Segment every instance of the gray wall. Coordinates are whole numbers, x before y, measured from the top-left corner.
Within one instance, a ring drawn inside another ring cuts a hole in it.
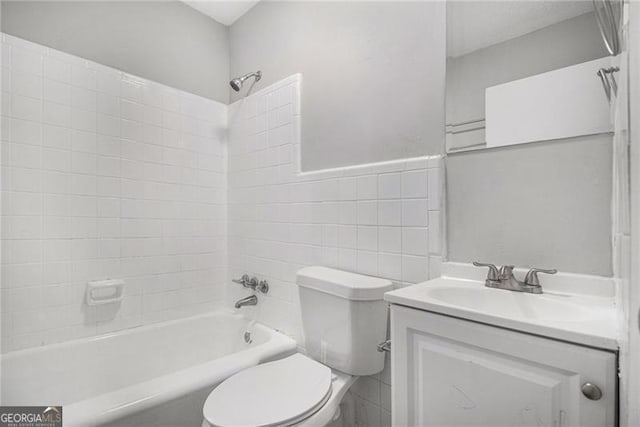
[[[257,69],[263,70],[263,80],[256,85],[257,90],[296,72],[303,73],[302,110],[302,165],[304,170],[309,170],[387,160],[442,152],[444,141],[445,38],[445,2],[279,2],[264,1],[258,4],[230,28],[230,75],[238,75]],[[232,100],[238,99],[240,95],[233,93]]]
[[[69,2],[47,1],[2,1],[2,30],[7,33],[66,52],[189,92],[222,102],[228,102],[228,28],[178,1],[149,1],[143,2],[123,1]]]
[[[609,134],[545,143],[539,143],[450,155],[447,161],[448,232],[449,260],[469,263],[473,260],[530,267],[557,268],[562,271],[610,276],[612,272],[611,245],[612,138]]]

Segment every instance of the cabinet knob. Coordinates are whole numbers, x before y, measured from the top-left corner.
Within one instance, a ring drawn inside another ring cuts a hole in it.
[[[599,400],[602,396],[602,392],[599,387],[591,383],[587,382],[582,385],[581,390],[584,396],[589,399],[595,401]]]

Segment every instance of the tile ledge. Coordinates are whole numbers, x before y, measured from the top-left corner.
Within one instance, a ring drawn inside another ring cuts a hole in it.
[[[440,167],[440,162],[443,155],[433,155],[431,156],[423,156],[385,161],[361,164],[309,171],[298,172],[297,176],[301,178],[308,177],[318,178],[326,177],[342,177],[357,176],[369,174],[377,174],[399,172],[420,169],[432,169]]]

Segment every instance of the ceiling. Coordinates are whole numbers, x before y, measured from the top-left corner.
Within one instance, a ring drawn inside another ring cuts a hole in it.
[[[592,0],[477,0],[449,0],[447,4],[448,56],[458,56],[535,31],[550,25],[575,17],[593,10]],[[231,25],[261,0],[181,0],[186,4],[227,26]]]
[[[227,1],[205,0],[181,0],[185,3],[195,9],[221,23],[228,26],[231,25],[239,18],[247,12],[260,1],[258,0],[243,0]]]
[[[592,0],[537,0],[531,1],[521,0],[511,1],[449,1],[447,4],[448,56],[455,57],[538,30],[545,27],[583,14],[593,10]]]

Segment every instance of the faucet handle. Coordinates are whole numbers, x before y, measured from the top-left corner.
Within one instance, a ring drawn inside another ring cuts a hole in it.
[[[267,280],[260,280],[256,288],[259,291],[266,294],[269,290],[269,286]]]
[[[536,286],[540,286],[539,278],[538,277],[538,273],[555,274],[559,271],[556,269],[547,269],[531,268],[526,275],[524,281],[524,285]]]
[[[494,264],[486,263],[482,263],[477,261],[473,261],[473,265],[477,267],[488,267],[489,269],[487,277],[487,280],[499,280],[499,273],[497,268]]]
[[[243,274],[243,276],[239,279],[232,279],[232,282],[236,283],[241,284],[246,287],[249,283],[250,282],[250,278],[248,274]]]

